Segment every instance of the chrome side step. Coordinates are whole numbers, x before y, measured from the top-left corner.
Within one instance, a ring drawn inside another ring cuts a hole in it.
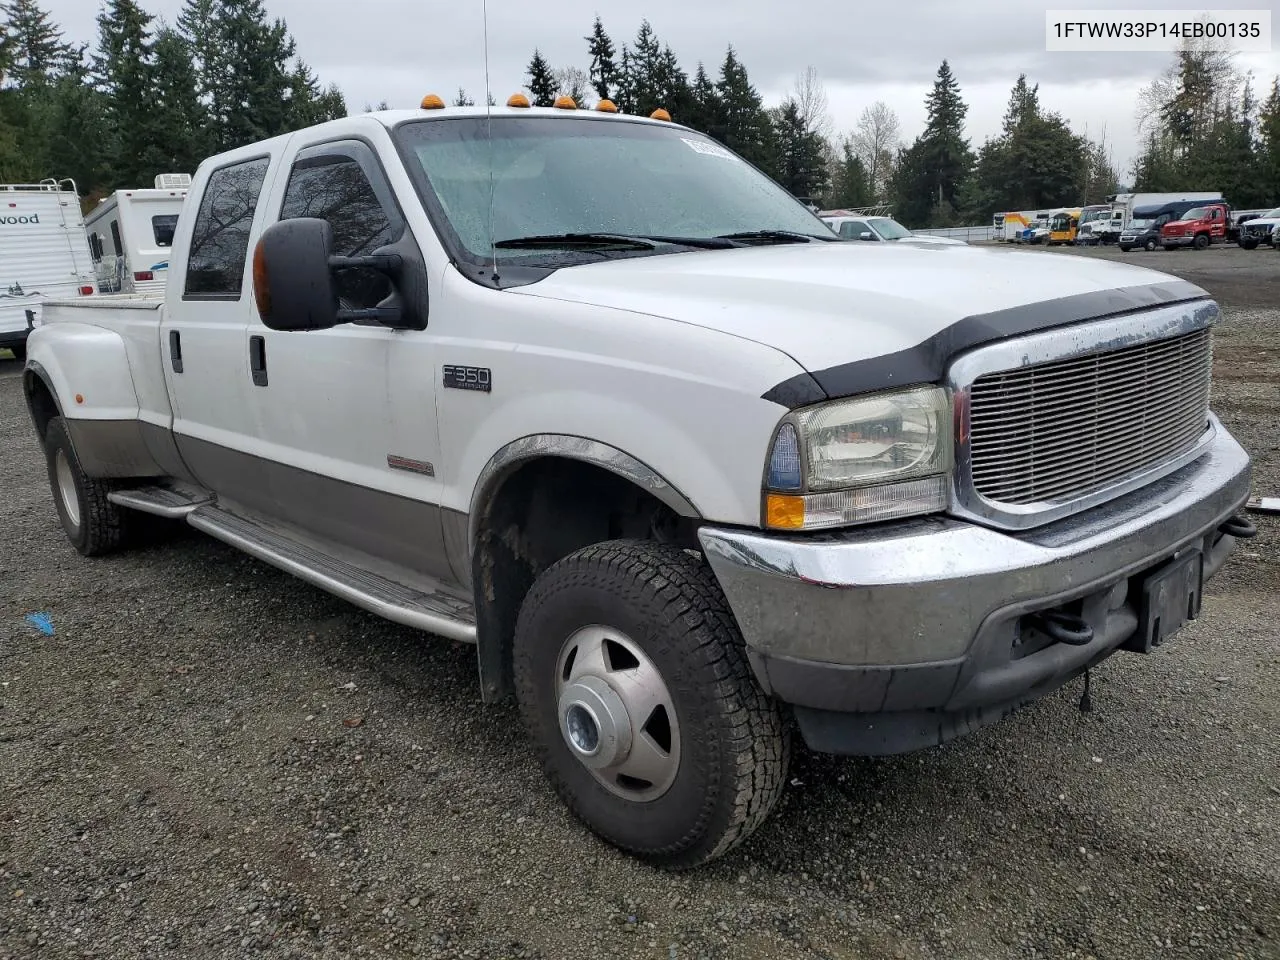
[[[186,519],[190,525],[251,555],[385,619],[462,642],[476,643],[476,624],[474,606],[469,601],[428,584],[412,587],[326,553],[296,539],[283,531],[236,515],[212,505],[203,505],[189,513]]]
[[[199,488],[183,485],[155,485],[134,489],[113,491],[108,494],[108,501],[124,507],[167,518],[178,519],[185,517],[201,506],[212,502],[211,494]]]

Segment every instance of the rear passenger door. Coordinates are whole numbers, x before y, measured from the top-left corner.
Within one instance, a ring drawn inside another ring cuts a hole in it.
[[[257,433],[265,455],[272,461],[273,515],[314,536],[439,580],[453,579],[443,545],[436,471],[439,455],[434,393],[435,348],[425,331],[394,330],[372,321],[342,324],[329,330],[294,332],[269,331],[255,315],[247,329],[250,355],[262,357],[250,393]],[[333,227],[333,254],[341,256],[367,255],[402,238],[409,229],[375,151],[362,139],[343,139],[300,146],[287,169],[283,168],[271,204],[281,220],[303,217],[323,219]],[[336,277],[341,306],[354,309],[374,307],[394,291],[386,276],[374,270],[348,269]]]
[[[229,160],[209,173],[204,184],[193,184],[200,199],[190,224],[179,224],[178,251],[186,251],[170,275],[160,347],[174,413],[173,429],[179,450],[190,471],[201,483],[227,500],[253,507],[263,506],[266,476],[254,451],[255,421],[248,400],[248,367],[244,333],[253,307],[248,247],[258,217],[270,167],[269,156],[251,156]]]

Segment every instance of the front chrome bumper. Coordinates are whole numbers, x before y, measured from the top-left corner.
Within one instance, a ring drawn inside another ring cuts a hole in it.
[[[1138,627],[1132,599],[1125,595],[1130,578],[1159,565],[1192,544],[1204,550],[1206,579],[1218,571],[1235,543],[1217,530],[1248,499],[1250,457],[1216,421],[1216,438],[1201,457],[1171,475],[1088,512],[1030,531],[1004,532],[951,518],[924,518],[823,535],[786,536],[711,527],[701,528],[699,538],[744,636],[757,676],[770,693],[802,708],[850,713],[943,711],[966,730],[1054,688],[1127,642]],[[1013,654],[1023,617],[1078,600],[1094,628],[1093,640],[1081,647],[1054,643],[1026,657]],[[947,738],[927,720],[920,745]],[[838,752],[898,752],[860,742]]]

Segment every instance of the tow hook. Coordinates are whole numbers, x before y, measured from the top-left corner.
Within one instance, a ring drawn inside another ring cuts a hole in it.
[[[1058,610],[1050,610],[1033,615],[1030,619],[1031,625],[1040,630],[1055,641],[1074,646],[1085,646],[1095,638],[1092,626],[1079,616]]]
[[[1218,529],[1221,533],[1239,539],[1249,539],[1255,537],[1258,531],[1256,526],[1244,517],[1236,515],[1223,522]]]

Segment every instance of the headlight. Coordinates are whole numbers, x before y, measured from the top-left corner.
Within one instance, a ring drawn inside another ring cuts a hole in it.
[[[833,402],[799,410],[785,418],[775,434],[765,478],[764,523],[770,529],[815,530],[941,511],[949,505],[949,474],[953,466],[951,402],[943,388],[928,386]]]

